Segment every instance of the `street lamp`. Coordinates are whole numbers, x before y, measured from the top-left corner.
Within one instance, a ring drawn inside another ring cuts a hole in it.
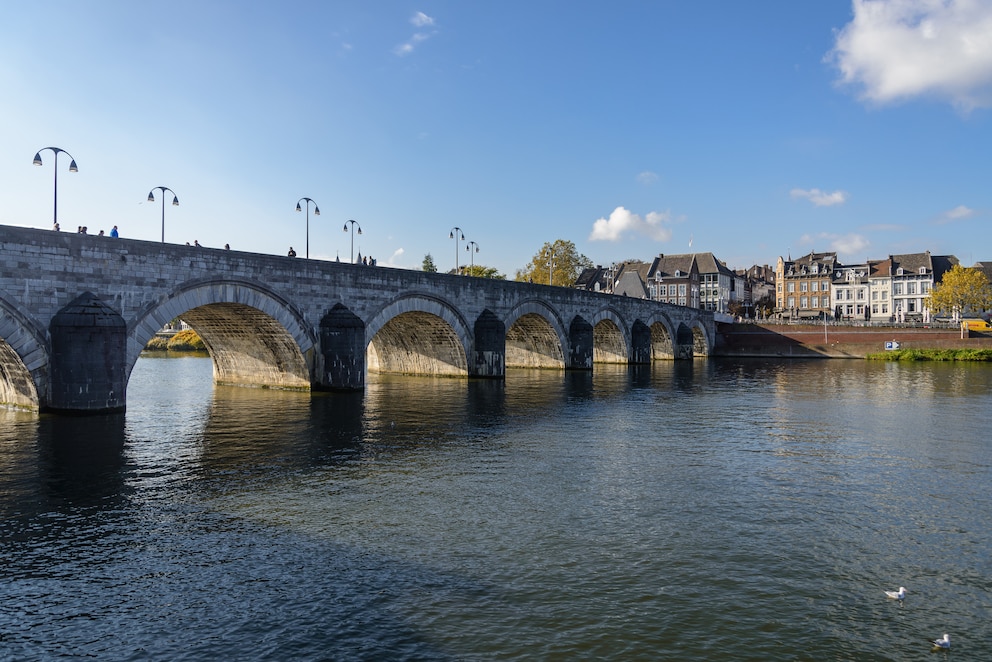
[[[554,249],[552,246],[549,250],[549,256],[548,263],[549,271],[549,285],[553,285],[553,271],[555,264],[555,256]]]
[[[165,192],[168,191],[172,193],[174,197],[172,203],[173,206],[179,206],[179,201],[174,191],[167,187],[159,186],[160,187],[155,187],[149,192],[147,200],[149,202],[154,202],[154,190],[159,189],[162,193],[161,239],[162,243],[164,243],[164,222]]]
[[[303,197],[298,202],[296,206],[296,211],[298,212],[303,211],[299,202],[305,202],[306,210],[306,250],[305,255],[308,260],[309,238],[309,207],[311,202],[313,203],[315,217],[320,215],[319,209],[315,201],[307,197]]]
[[[455,255],[455,273],[459,274],[458,254],[459,246],[458,244],[459,240],[465,240],[465,238],[461,228],[456,226],[449,233],[449,239],[454,239],[456,244]]]
[[[474,253],[478,253],[479,249],[478,244],[474,241],[469,241],[466,246],[466,250],[470,253],[471,266],[474,272]]]
[[[57,222],[57,177],[58,169],[57,162],[59,153],[63,152],[67,154],[71,160],[69,167],[69,172],[78,172],[77,164],[71,154],[60,148],[54,147],[45,147],[38,151],[34,157],[33,162],[35,166],[43,166],[40,151],[51,150],[55,156],[54,171],[54,193],[53,216],[53,229]]]
[[[354,240],[355,234],[362,235],[362,230],[360,224],[356,221],[350,219],[344,223],[343,231],[348,232],[349,230],[348,224],[351,223],[351,263],[354,264]],[[355,228],[357,225],[357,231]]]

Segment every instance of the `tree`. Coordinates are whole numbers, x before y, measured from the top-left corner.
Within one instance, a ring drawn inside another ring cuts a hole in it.
[[[483,278],[505,280],[506,276],[493,267],[487,267],[483,265],[469,265],[460,267],[461,273],[464,275]]]
[[[433,259],[432,255],[429,253],[424,256],[422,267],[423,272],[437,273],[437,267]]]
[[[594,263],[587,257],[579,253],[574,243],[566,240],[559,239],[551,243],[545,243],[540,250],[525,268],[517,270],[515,280],[520,281],[527,281],[566,287],[571,287],[583,269],[592,267]]]
[[[945,312],[957,316],[969,311],[975,313],[987,310],[992,306],[992,288],[987,278],[983,272],[977,269],[964,268],[959,265],[954,265],[950,271],[945,272],[939,284],[935,285],[925,303],[932,313]]]

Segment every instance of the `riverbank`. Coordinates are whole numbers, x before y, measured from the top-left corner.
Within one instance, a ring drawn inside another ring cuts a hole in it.
[[[896,350],[992,349],[992,336],[973,334],[963,339],[958,328],[935,328],[879,326],[861,327],[842,325],[718,324],[713,355],[731,357],[824,358],[863,358],[873,353]]]

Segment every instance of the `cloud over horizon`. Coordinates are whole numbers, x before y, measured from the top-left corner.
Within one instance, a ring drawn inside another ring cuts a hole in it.
[[[829,193],[816,188],[806,190],[795,188],[790,191],[791,198],[804,198],[810,200],[815,206],[830,206],[842,204],[847,200],[848,195],[846,192],[839,190]]]
[[[670,212],[650,212],[643,218],[621,206],[617,206],[608,218],[600,218],[594,222],[592,231],[589,237],[589,241],[619,241],[624,234],[634,234],[646,236],[655,241],[669,241],[672,236],[672,230],[665,226],[673,221]]]
[[[973,217],[976,213],[975,210],[969,208],[963,205],[960,205],[952,209],[943,212],[935,222],[938,226]]]
[[[943,100],[966,112],[975,108],[992,106],[992,4],[983,0],[853,0],[852,7],[854,16],[851,22],[837,32],[835,46],[825,59],[837,67],[841,75],[839,83],[859,88],[859,96],[862,100],[878,104],[894,103],[921,96],[928,96]]]
[[[864,236],[856,233],[838,234],[825,232],[814,235],[803,235],[800,240],[800,244],[809,245],[821,244],[826,241],[830,250],[857,261],[863,256],[867,259],[865,252],[872,243]]]

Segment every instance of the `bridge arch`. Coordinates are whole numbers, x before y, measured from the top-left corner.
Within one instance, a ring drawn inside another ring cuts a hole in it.
[[[50,357],[44,331],[22,313],[17,305],[0,295],[0,405],[31,409],[38,409],[41,404],[39,394],[47,390]]]
[[[366,367],[369,372],[458,376],[468,376],[468,363],[473,341],[472,328],[454,305],[438,297],[423,293],[412,293],[395,298],[380,309],[366,325]]]
[[[564,369],[566,364],[565,349],[568,345],[568,334],[558,312],[545,302],[537,299],[528,299],[519,303],[511,309],[505,320],[506,329],[505,364],[507,368],[515,367]]]
[[[129,375],[143,348],[155,333],[175,318],[181,318],[197,332],[208,349],[214,362],[214,380],[221,384],[296,389],[311,389],[315,355],[315,340],[303,317],[290,303],[261,284],[248,281],[209,280],[190,282],[182,285],[167,296],[148,306],[128,324],[128,338],[126,371]]]
[[[652,361],[675,359],[677,354],[676,347],[676,326],[668,316],[662,313],[653,314],[645,323],[650,328],[650,356]]]
[[[602,363],[625,364],[630,361],[631,336],[627,325],[618,312],[611,308],[605,308],[594,315],[591,321],[593,328],[593,363]]]

